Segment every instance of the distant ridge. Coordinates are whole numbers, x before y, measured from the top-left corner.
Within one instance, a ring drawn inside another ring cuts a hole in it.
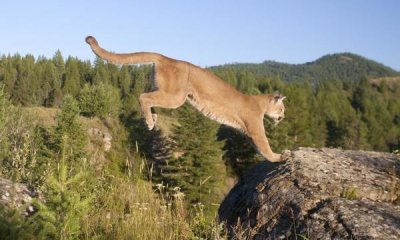
[[[227,64],[218,66],[210,67],[211,70],[222,70],[225,68],[234,68],[238,70],[251,72],[256,75],[261,76],[278,76],[285,81],[309,81],[314,82],[336,80],[348,82],[358,82],[362,77],[375,78],[400,76],[400,73],[389,67],[375,61],[366,58],[362,56],[351,53],[338,53],[326,55],[314,61],[301,64],[290,64],[273,61],[265,61],[262,63],[257,64],[251,63],[241,63]]]

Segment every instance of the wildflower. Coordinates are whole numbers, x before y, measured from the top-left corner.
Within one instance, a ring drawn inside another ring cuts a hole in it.
[[[182,192],[178,192],[174,194],[173,193],[173,197],[177,199],[181,199],[186,195]]]
[[[154,185],[158,188],[157,189],[161,191],[161,190],[165,188],[165,186],[161,183]]]

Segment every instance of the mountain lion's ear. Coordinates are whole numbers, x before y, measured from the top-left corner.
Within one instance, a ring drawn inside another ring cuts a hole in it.
[[[282,95],[282,94],[278,94],[274,96],[274,102],[277,103],[282,101],[287,97]]]

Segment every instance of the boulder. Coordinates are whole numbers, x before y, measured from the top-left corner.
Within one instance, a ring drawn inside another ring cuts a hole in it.
[[[8,179],[0,178],[0,208],[3,208],[7,210],[22,210],[24,215],[29,215],[34,212],[34,208],[31,204],[32,198],[37,197],[37,193],[31,190],[25,185],[20,183],[16,183]]]
[[[344,150],[324,148],[320,149],[308,148],[300,148],[291,152],[288,161],[281,163],[260,162],[247,172],[225,198],[219,209],[219,221],[225,223],[228,235],[232,239],[400,239],[400,157],[389,153]]]

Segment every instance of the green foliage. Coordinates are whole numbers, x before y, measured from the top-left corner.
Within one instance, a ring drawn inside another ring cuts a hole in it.
[[[27,106],[31,105],[35,99],[34,93],[38,88],[38,82],[37,77],[34,70],[35,66],[35,61],[33,55],[28,55],[22,59],[17,57],[16,62],[16,68],[17,76],[14,83],[11,97],[15,103],[16,102],[23,104],[21,105]]]
[[[357,193],[357,189],[353,188],[347,188],[349,189],[345,189],[341,194],[341,197],[349,200],[355,200],[359,198]]]
[[[9,142],[8,141],[8,131],[11,121],[10,115],[11,115],[13,108],[11,104],[8,100],[7,94],[4,91],[4,85],[0,83],[0,160],[3,160],[4,158],[7,154],[9,148],[8,147]]]
[[[78,60],[74,58],[70,57],[69,57],[66,63],[66,71],[64,75],[63,84],[63,93],[68,94],[73,96],[77,96],[79,92],[81,86],[80,85],[80,75],[78,65]]]
[[[176,187],[180,187],[185,194],[190,203],[202,203],[208,206],[212,203],[218,203],[222,196],[224,189],[224,181],[226,177],[226,169],[222,159],[223,154],[222,150],[223,142],[217,141],[218,124],[212,121],[207,119],[190,107],[184,106],[179,110],[179,124],[175,126],[173,138],[175,142],[174,151],[181,154],[181,156],[175,157],[171,157],[161,169],[162,173],[162,178],[169,186]]]
[[[210,214],[206,214],[204,205],[200,203],[196,203],[192,208],[190,214],[190,226],[196,239],[227,239],[223,234],[224,227],[222,223],[220,225],[214,220],[218,217],[214,216],[210,216]]]
[[[319,107],[326,125],[327,133],[327,145],[335,147],[350,147],[354,149],[361,148],[354,143],[358,142],[362,143],[364,139],[360,139],[363,137],[362,133],[357,130],[363,131],[363,126],[359,125],[362,122],[357,121],[358,117],[355,110],[352,108],[350,99],[345,92],[339,91],[337,89],[338,87],[332,84],[326,84],[319,87],[316,98],[319,103],[320,101]],[[352,139],[357,140],[351,145],[347,145],[351,143],[347,139]]]
[[[77,163],[81,161],[86,158],[85,148],[88,141],[86,132],[81,124],[78,120],[78,115],[80,111],[78,103],[72,96],[68,95],[64,97],[63,102],[61,108],[61,112],[57,116],[57,124],[53,130],[52,142],[53,142],[52,146],[56,153],[61,153],[64,146],[66,149],[66,158]],[[66,144],[66,146],[62,145]]]
[[[38,202],[37,205],[38,211],[35,217],[38,221],[42,221],[39,235],[44,238],[59,239],[76,239],[81,235],[82,231],[81,226],[83,218],[87,215],[90,210],[90,204],[92,200],[91,196],[84,195],[82,189],[84,189],[86,184],[85,180],[85,176],[88,172],[82,169],[75,174],[67,174],[71,171],[66,162],[66,148],[69,144],[65,143],[69,140],[65,136],[63,139],[63,147],[60,162],[58,163],[57,172],[47,180],[46,197],[46,203],[44,204]]]
[[[93,83],[97,84],[103,82],[101,83],[105,83],[108,82],[109,78],[108,79],[109,75],[107,71],[105,62],[100,58],[96,57],[94,64],[95,64],[94,70]]]
[[[84,235],[86,239],[192,239],[192,234],[186,216],[186,211],[184,207],[183,199],[171,196],[164,193],[156,194],[153,189],[150,183],[139,179],[133,183],[126,178],[107,177],[102,183],[101,188],[95,203],[97,207],[84,220],[83,227],[85,228]],[[140,162],[140,157],[134,160]]]
[[[262,157],[258,154],[256,154],[256,151],[248,138],[243,134],[237,130],[231,128],[226,126],[221,126],[218,132],[218,138],[225,142],[223,149],[225,151],[224,160],[227,167],[229,171],[230,175],[236,176],[240,176],[243,174],[252,166],[257,162],[262,160]]]
[[[21,213],[22,209],[8,209],[0,204],[0,236],[5,240],[25,240],[37,239],[36,226],[38,225],[30,219],[26,219]]]
[[[32,125],[24,121],[30,119],[22,116],[13,122],[15,131],[10,132],[9,139],[8,153],[3,162],[1,169],[4,176],[18,182],[23,182],[29,185],[38,187],[41,186],[49,173],[47,168],[49,164],[48,159],[45,159],[40,153],[39,138]],[[41,172],[41,174],[36,174],[36,172]]]
[[[10,179],[26,183],[31,186],[41,186],[48,173],[48,160],[42,154],[40,143],[40,137],[32,123],[32,119],[25,114],[21,113],[21,109],[17,107],[12,106],[4,93],[0,83],[0,157],[0,162],[1,160],[0,171],[1,175]],[[41,174],[36,174],[36,172],[41,172]]]
[[[107,84],[101,83],[91,86],[86,83],[81,91],[79,97],[79,105],[81,110],[85,115],[92,116],[105,117],[110,116],[117,116],[120,112],[121,106],[121,102],[119,93],[118,89]]]

